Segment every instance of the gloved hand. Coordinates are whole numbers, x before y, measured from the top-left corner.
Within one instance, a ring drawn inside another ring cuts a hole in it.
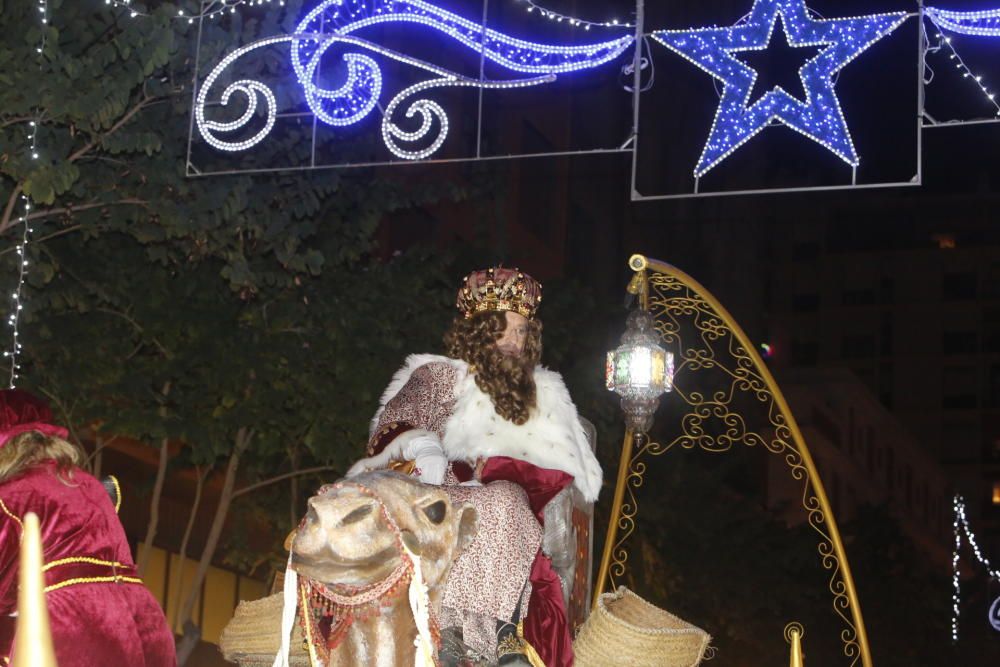
[[[443,482],[448,463],[437,435],[433,432],[420,430],[408,432],[390,442],[379,454],[359,460],[347,471],[346,476],[352,477],[367,471],[387,468],[393,460],[407,460],[414,461],[417,468],[421,470],[420,478],[424,483],[439,485]]]
[[[440,440],[436,434],[431,433],[412,438],[404,449],[403,454],[405,459],[414,461],[421,481],[428,484],[439,485],[443,482],[448,464],[448,460],[444,453]]]

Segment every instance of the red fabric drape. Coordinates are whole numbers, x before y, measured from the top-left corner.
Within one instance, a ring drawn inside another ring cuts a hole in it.
[[[573,663],[572,639],[570,633],[560,579],[552,567],[550,559],[539,551],[535,558],[529,579],[533,587],[529,601],[529,612],[523,623],[524,637],[534,648],[547,667],[571,667]],[[492,457],[485,463],[480,480],[485,484],[493,481],[506,480],[519,484],[528,495],[529,503],[539,522],[544,524],[544,506],[564,488],[573,482],[573,477],[563,471],[541,468],[525,461],[504,457]]]

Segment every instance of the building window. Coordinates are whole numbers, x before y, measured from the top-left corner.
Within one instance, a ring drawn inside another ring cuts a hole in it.
[[[884,304],[891,304],[895,302],[894,283],[893,279],[887,276],[882,276],[880,279],[879,293],[880,297],[880,302]]]
[[[874,289],[868,288],[867,289],[845,290],[842,295],[842,303],[846,306],[853,306],[870,305],[876,302]]]
[[[819,350],[818,343],[811,341],[793,341],[791,347],[791,361],[793,366],[804,366],[809,367],[817,365],[819,360]]]
[[[886,457],[886,463],[885,470],[886,486],[891,496],[893,494],[895,483],[895,471],[894,450],[890,449],[885,449]]]
[[[811,417],[812,424],[825,438],[831,442],[838,448],[842,448],[842,439],[840,427],[835,420],[828,417],[826,413],[813,406]]]
[[[874,336],[867,334],[854,334],[850,335],[845,335],[842,341],[842,356],[845,358],[869,358],[875,356],[876,345]]]
[[[818,293],[805,293],[793,295],[792,302],[792,310],[795,312],[815,312],[819,310],[820,302],[820,297]]]
[[[978,293],[978,279],[976,273],[972,272],[964,272],[960,273],[948,273],[943,276],[942,285],[942,294],[944,299],[949,301],[975,299]]]
[[[820,242],[806,242],[796,243],[793,247],[792,252],[794,260],[809,260],[816,259],[820,256],[821,250]]]
[[[956,241],[954,235],[950,234],[941,233],[939,234],[932,234],[931,239],[937,243],[939,249],[943,249],[948,250],[955,249],[956,245]]]
[[[893,322],[891,313],[885,312],[881,314],[880,331],[880,353],[884,356],[891,355],[893,350]]]
[[[987,458],[996,461],[1000,461],[1000,437],[994,437],[991,441],[988,450],[987,454]]]
[[[875,456],[876,449],[874,439],[874,429],[870,426],[866,426],[865,431],[866,451],[865,449],[867,467],[869,474],[874,474],[876,469]]]
[[[984,283],[983,290],[986,296],[994,298],[1000,296],[1000,263],[996,262],[992,262],[984,279]]]
[[[880,402],[888,409],[892,409],[893,403],[894,375],[892,363],[888,362],[884,362],[879,365],[878,382],[878,394]]]
[[[973,355],[978,353],[978,336],[976,332],[970,331],[945,331],[942,336],[942,351],[944,355]]]
[[[942,408],[947,409],[973,409],[977,407],[977,386],[975,369],[968,367],[953,367],[944,369],[942,385]]]
[[[994,363],[989,366],[987,382],[987,397],[990,407],[1000,407],[1000,363]]]

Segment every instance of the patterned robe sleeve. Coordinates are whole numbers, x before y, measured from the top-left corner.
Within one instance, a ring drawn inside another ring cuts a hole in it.
[[[367,455],[372,456],[377,454],[396,438],[407,432],[419,429],[435,433],[443,438],[445,424],[451,413],[455,400],[454,391],[457,375],[455,368],[447,363],[436,362],[417,367],[404,386],[385,405],[373,430],[367,446]]]

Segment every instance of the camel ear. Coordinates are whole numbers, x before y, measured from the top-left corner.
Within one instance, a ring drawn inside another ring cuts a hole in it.
[[[475,537],[478,531],[479,516],[477,511],[471,504],[465,503],[459,510],[459,520],[457,546],[457,551],[460,552],[466,548],[472,541]]]

